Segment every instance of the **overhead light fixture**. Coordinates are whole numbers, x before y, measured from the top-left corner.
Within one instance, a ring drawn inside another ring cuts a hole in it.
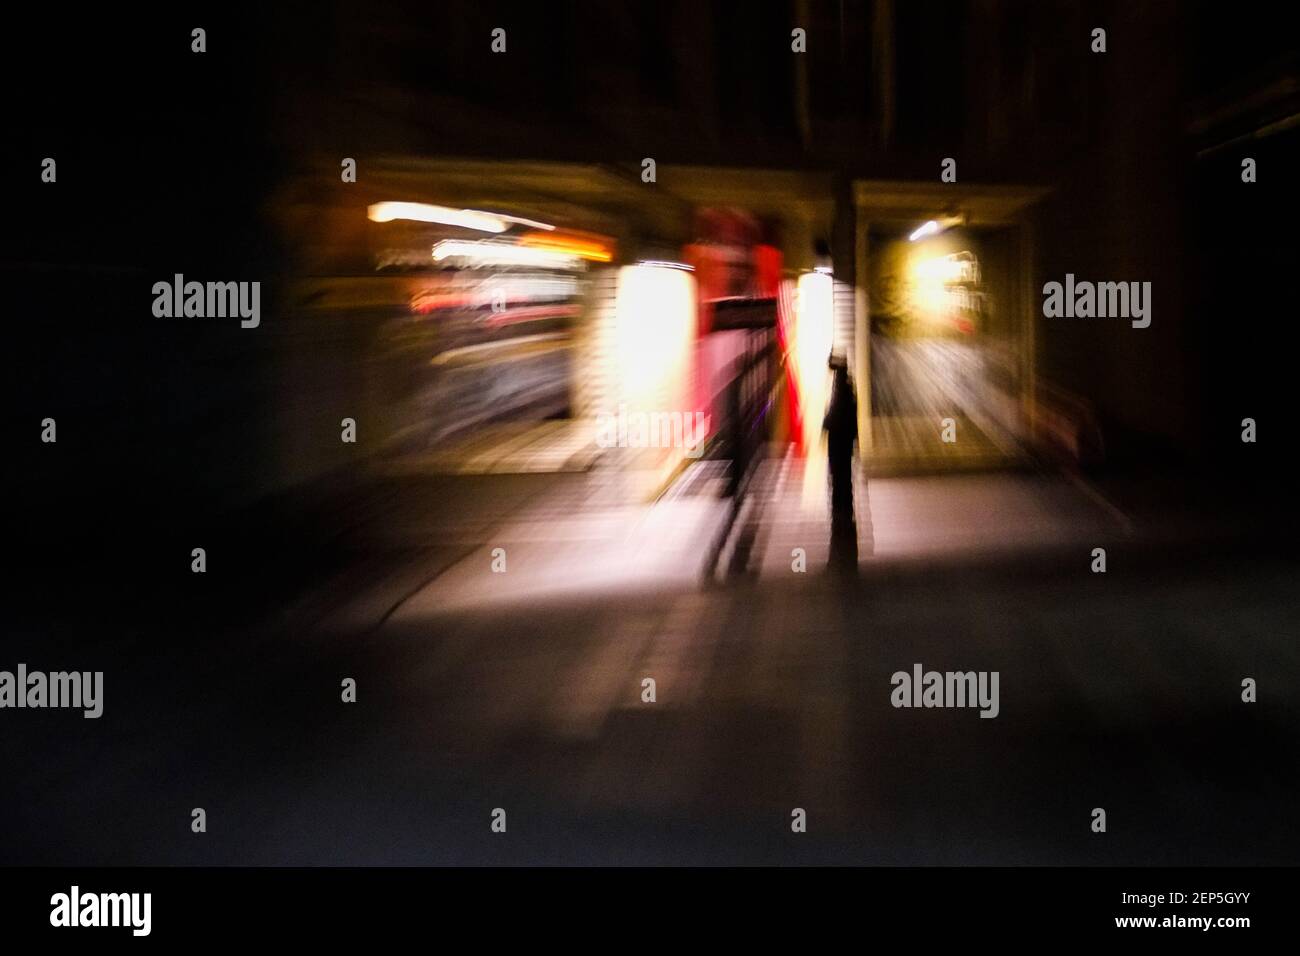
[[[553,225],[521,217],[518,217],[500,213],[490,213],[494,216],[504,221],[523,225],[547,231],[552,231],[557,228]]]
[[[502,233],[509,227],[503,217],[473,210],[458,209],[422,203],[406,202],[382,202],[368,206],[368,219],[377,222],[387,222],[399,219],[456,226],[492,233]]]
[[[492,233],[506,232],[510,224],[518,224],[549,232],[555,229],[553,225],[526,218],[506,214],[467,209],[458,209],[432,204],[413,202],[387,201],[370,205],[367,210],[368,218],[376,222],[387,222],[399,219],[456,226]]]
[[[609,243],[598,238],[555,232],[549,233],[528,233],[519,237],[519,245],[573,255],[590,261],[607,263],[612,261],[613,251]]]
[[[940,226],[938,222],[931,220],[926,222],[911,233],[909,237],[909,241],[913,241],[936,234],[940,231]]]
[[[638,262],[638,265],[656,268],[666,268],[692,272],[694,271],[694,267],[686,263],[668,260],[661,260],[643,259]]]
[[[441,240],[433,247],[432,254],[434,260],[463,259],[474,265],[520,265],[547,268],[576,269],[582,267],[582,259],[576,255],[552,250],[515,245],[511,242],[454,240]]]

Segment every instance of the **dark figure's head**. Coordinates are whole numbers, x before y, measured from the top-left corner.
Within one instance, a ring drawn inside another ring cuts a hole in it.
[[[828,364],[833,371],[833,383],[832,398],[846,393],[850,386],[847,361],[843,355],[831,354]]]

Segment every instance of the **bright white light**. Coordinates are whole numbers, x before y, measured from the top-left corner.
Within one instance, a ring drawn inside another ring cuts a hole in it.
[[[682,270],[636,265],[619,269],[615,303],[616,343],[621,398],[635,411],[685,408],[690,360],[695,327],[695,284],[693,276]]]
[[[462,227],[492,233],[503,233],[508,227],[505,218],[473,210],[457,209],[421,203],[405,202],[382,202],[368,206],[368,219],[377,222],[387,222],[398,219],[435,223]]]
[[[662,260],[640,260],[639,265],[651,267],[668,268],[686,271],[694,271],[694,267],[688,264],[674,261]]]
[[[504,221],[529,226],[533,228],[549,231],[554,231],[556,227],[553,225],[525,218],[498,213],[492,213],[492,215]]]
[[[801,397],[807,412],[804,423],[806,443],[814,439],[820,430],[826,397],[824,389],[827,372],[827,363],[833,344],[833,305],[832,280],[823,273],[805,273],[799,277],[795,302],[795,357]]]
[[[968,264],[949,256],[914,261],[913,268],[917,279],[941,284],[961,281],[970,272]]]
[[[522,217],[465,209],[457,209],[424,203],[387,201],[369,205],[367,218],[376,222],[387,222],[399,219],[434,223],[457,226],[493,233],[505,232],[510,222],[552,232],[556,226]]]
[[[802,411],[803,446],[814,468],[803,485],[802,506],[808,509],[825,508],[824,451],[822,425],[829,395],[830,375],[828,361],[834,342],[833,279],[825,273],[809,272],[798,276],[794,301],[794,333],[792,350],[800,404]]]
[[[935,234],[940,231],[940,225],[935,221],[932,220],[925,223],[910,234],[909,241],[916,241],[921,238]]]
[[[465,259],[476,265],[523,265],[547,268],[576,269],[581,267],[583,261],[577,256],[540,248],[519,246],[506,242],[454,240],[442,240],[433,247],[432,254],[435,261],[442,261],[450,258]]]

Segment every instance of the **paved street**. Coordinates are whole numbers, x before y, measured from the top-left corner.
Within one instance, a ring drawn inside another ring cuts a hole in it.
[[[337,572],[245,627],[216,612],[237,599],[219,573],[96,647],[80,609],[15,636],[15,661],[105,670],[105,718],[37,710],[7,713],[4,858],[12,862],[268,864],[506,862],[1249,863],[1293,860],[1300,838],[1291,810],[1297,769],[1295,620],[1300,619],[1294,561],[1256,548],[1247,560],[1228,544],[1162,543],[1101,497],[1062,477],[1034,473],[858,480],[859,575],[827,574],[824,507],[796,459],[769,459],[710,576],[704,558],[727,518],[716,463],[699,462],[655,505],[630,502],[610,474],[403,477],[355,511]],[[901,709],[891,706],[891,674],[924,669],[1000,672],[1000,715],[982,720],[974,709]],[[1090,549],[1108,547],[1108,573],[1090,573]],[[1108,833],[1089,832],[1092,808],[1107,809]],[[191,808],[207,810],[208,833],[190,833]],[[1241,702],[1240,681],[1258,679],[1259,703]],[[507,834],[489,832],[491,810],[507,810]],[[808,833],[791,833],[792,809],[807,810]],[[357,703],[340,702],[340,681],[357,680]],[[807,573],[792,571],[793,548],[807,549]],[[643,702],[644,679],[655,680],[655,702]],[[496,548],[504,549],[506,571],[492,571]]]

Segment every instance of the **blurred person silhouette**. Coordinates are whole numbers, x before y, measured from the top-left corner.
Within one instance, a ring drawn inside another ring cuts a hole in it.
[[[823,426],[827,436],[831,498],[831,523],[830,566],[842,570],[855,570],[857,563],[857,537],[853,495],[852,464],[853,452],[858,436],[856,391],[848,375],[847,361],[843,356],[832,355],[828,364],[835,374]]]
[[[731,459],[731,468],[725,494],[729,497],[739,496],[749,463],[749,444],[745,426],[742,392],[744,369],[742,361],[738,359],[730,366],[731,377],[726,388],[726,416],[729,452]]]

